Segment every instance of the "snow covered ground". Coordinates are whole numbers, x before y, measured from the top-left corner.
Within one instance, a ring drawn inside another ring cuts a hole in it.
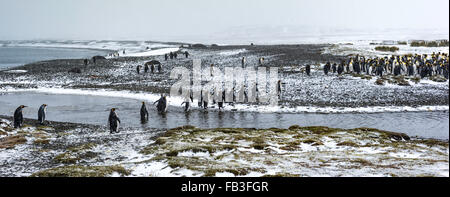
[[[363,55],[367,57],[382,57],[394,55],[417,54],[429,54],[441,52],[442,53],[449,53],[449,47],[411,47],[409,44],[405,45],[394,44],[392,45],[384,45],[382,40],[360,40],[356,41],[340,42],[333,43],[333,45],[327,49],[322,52],[337,55],[341,55],[345,56],[350,55],[357,55],[355,54]],[[395,52],[387,52],[374,50],[376,46],[394,46],[399,48],[399,50]],[[371,43],[376,43],[376,45],[371,45]]]
[[[154,56],[167,54],[171,52],[176,52],[180,50],[180,48],[161,48],[163,49],[158,49],[141,52],[132,53],[128,53],[124,55],[121,55],[121,57],[139,57]]]

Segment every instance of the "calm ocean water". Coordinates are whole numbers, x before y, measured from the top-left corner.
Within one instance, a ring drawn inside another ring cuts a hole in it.
[[[0,47],[0,70],[3,70],[9,68],[39,61],[47,60],[60,59],[68,59],[89,58],[96,55],[104,55],[109,52],[105,51],[88,49],[58,48],[50,48],[28,47]]]

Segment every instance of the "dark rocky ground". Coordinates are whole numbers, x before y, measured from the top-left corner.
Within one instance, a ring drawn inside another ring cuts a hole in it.
[[[409,80],[410,86],[386,85],[380,86],[375,84],[376,76],[369,80],[355,77],[350,74],[339,77],[334,74],[325,76],[321,70],[321,66],[313,67],[312,75],[308,77],[302,73],[302,67],[307,64],[319,65],[328,61],[339,62],[344,57],[321,53],[329,45],[268,45],[264,46],[219,46],[204,48],[195,48],[181,49],[190,51],[191,56],[187,58],[180,54],[176,60],[164,61],[164,56],[150,57],[124,57],[97,61],[97,63],[84,66],[83,60],[55,60],[38,62],[14,68],[14,70],[27,70],[27,73],[16,73],[0,72],[0,89],[8,87],[13,88],[57,87],[72,88],[94,88],[118,90],[141,91],[157,93],[169,93],[170,86],[177,81],[169,79],[169,75],[172,68],[181,66],[192,69],[192,58],[201,59],[203,68],[209,68],[209,64],[214,64],[223,70],[224,66],[241,66],[241,57],[245,56],[247,60],[247,66],[257,66],[259,57],[265,57],[264,66],[273,67],[279,67],[279,77],[283,82],[283,96],[281,101],[283,105],[292,107],[299,106],[363,107],[368,106],[410,106],[433,105],[448,105],[448,81],[437,84],[420,83],[416,84]],[[163,62],[163,72],[154,74],[136,74],[136,66],[154,59]],[[80,69],[81,73],[68,72],[73,69]]]

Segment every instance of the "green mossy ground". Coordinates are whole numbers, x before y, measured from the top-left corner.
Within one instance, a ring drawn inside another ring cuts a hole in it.
[[[112,175],[115,172],[122,176],[125,176],[130,174],[131,173],[124,168],[120,166],[83,166],[73,165],[71,166],[66,166],[49,169],[38,172],[31,175],[31,177],[104,177]]]
[[[339,129],[320,126],[301,127],[296,124],[286,129],[272,128],[264,129],[221,128],[213,129],[200,129],[190,126],[171,129],[164,133],[151,144],[141,150],[142,155],[156,155],[151,160],[143,162],[164,162],[175,171],[183,169],[187,169],[208,176],[214,176],[218,173],[230,173],[236,176],[245,176],[251,172],[266,173],[266,169],[243,165],[240,162],[260,162],[266,166],[276,166],[283,155],[295,152],[308,158],[320,168],[329,166],[336,162],[344,164],[346,169],[365,167],[385,169],[387,168],[396,169],[395,165],[381,163],[386,161],[393,162],[411,162],[411,159],[391,158],[388,153],[407,150],[425,149],[419,145],[425,145],[436,148],[448,149],[448,142],[436,140],[411,140],[409,136],[405,134],[369,128]],[[368,159],[356,153],[359,148],[372,148],[392,151],[381,152],[375,155],[381,159],[377,161]],[[331,141],[336,141],[336,147],[346,149],[342,152],[336,152],[324,150],[325,144]],[[348,155],[349,159],[338,158],[330,159],[323,159],[321,155]],[[302,148],[303,144],[312,147],[317,147],[320,152],[303,152]],[[300,174],[280,173],[271,176],[300,176]],[[313,168],[313,164],[303,163],[302,167]],[[196,155],[196,153],[206,153],[207,157]],[[428,160],[423,162],[433,163],[440,161]],[[191,157],[180,153],[190,152]],[[278,151],[287,151],[285,154]]]

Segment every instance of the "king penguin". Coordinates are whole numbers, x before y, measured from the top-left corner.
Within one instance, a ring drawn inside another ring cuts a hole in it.
[[[142,123],[146,123],[147,122],[149,118],[149,114],[146,108],[145,102],[142,102],[142,105],[140,110],[141,120]]]
[[[44,105],[41,105],[38,111],[38,119],[39,123],[43,125],[45,121],[46,114],[47,108],[47,104],[42,104]]]
[[[18,128],[22,127],[23,123],[23,118],[22,109],[28,106],[21,105],[15,110],[14,115],[14,128]]]
[[[110,128],[110,132],[111,134],[116,133],[120,132],[118,131],[120,123],[121,123],[119,118],[116,113],[116,108],[112,108],[110,112],[110,114],[108,119]]]

